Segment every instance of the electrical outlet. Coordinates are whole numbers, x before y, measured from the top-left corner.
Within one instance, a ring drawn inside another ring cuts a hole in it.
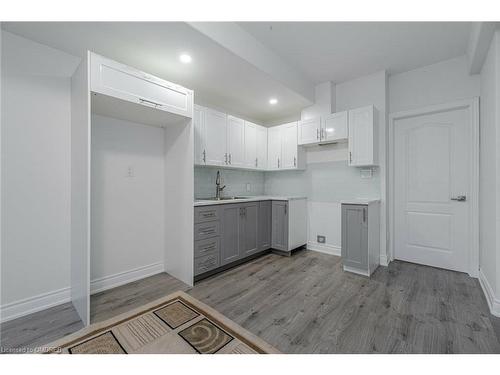
[[[322,235],[318,235],[317,237],[317,241],[318,243],[322,243],[322,244],[326,243],[326,237]]]
[[[371,179],[373,176],[373,170],[371,169],[361,169],[360,171],[360,175],[362,179]]]

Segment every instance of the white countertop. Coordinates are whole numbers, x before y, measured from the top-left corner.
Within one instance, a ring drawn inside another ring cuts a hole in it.
[[[380,199],[378,198],[352,198],[354,199],[350,199],[340,200],[341,204],[351,204],[368,205],[372,203],[376,203],[380,202]]]
[[[210,200],[196,199],[194,202],[194,207],[199,206],[216,205],[223,204],[240,203],[256,201],[273,200],[287,201],[294,200],[303,199],[307,199],[306,197],[298,196],[250,196],[246,197],[242,197],[242,199],[222,200]]]

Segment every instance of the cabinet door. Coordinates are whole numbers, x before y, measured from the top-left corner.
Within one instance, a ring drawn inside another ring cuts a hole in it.
[[[221,239],[221,265],[231,263],[239,258],[239,238],[240,222],[242,213],[241,210],[241,205],[237,204],[230,204],[226,205],[223,205],[221,218],[222,222]]]
[[[322,121],[320,134],[322,142],[326,142],[337,141],[347,139],[348,135],[348,114],[347,110],[342,112],[334,113],[324,117],[322,117]]]
[[[206,162],[207,165],[226,165],[226,126],[227,128],[226,119],[226,114],[212,110],[207,110],[205,113],[205,140]]]
[[[245,151],[245,166],[249,168],[257,168],[257,131],[258,125],[245,121],[244,135]]]
[[[368,228],[367,223],[368,219],[367,211],[367,207],[362,205],[352,205],[342,204],[342,235],[341,244],[342,261],[345,266],[351,267],[362,270],[366,270],[368,267]]]
[[[240,234],[240,257],[248,256],[259,251],[258,240],[258,221],[259,217],[258,212],[259,202],[250,203],[241,205]]]
[[[349,150],[348,163],[351,166],[366,166],[375,164],[374,153],[374,125],[373,106],[366,107],[350,110],[348,116],[348,121],[349,125],[348,130],[348,146]]]
[[[258,244],[260,250],[265,250],[271,248],[271,221],[272,201],[260,201],[259,204],[259,210],[258,233]]]
[[[96,92],[156,109],[191,117],[192,113],[192,91],[172,83],[125,65],[93,53],[91,53],[91,91]]]
[[[319,143],[321,135],[320,136],[321,123],[320,118],[312,118],[314,119],[303,120],[298,122],[298,145],[305,145],[310,144]]]
[[[284,201],[272,201],[272,248],[277,250],[288,251],[288,202]]]
[[[195,106],[194,109],[193,121],[194,123],[194,164],[204,165],[206,162],[205,137],[205,113],[204,108],[199,106]]]
[[[279,169],[282,165],[281,155],[282,153],[281,130],[281,126],[275,126],[277,127],[272,127],[268,129],[268,162],[267,160],[268,169],[273,170]]]
[[[257,148],[256,146],[257,169],[261,169],[263,170],[267,169],[267,163],[268,155],[267,157],[268,149],[268,139],[267,128],[261,126],[257,126],[256,130],[257,130],[256,142]]]
[[[227,127],[227,147],[228,157],[227,161],[229,165],[237,167],[241,167],[245,166],[245,157],[244,130],[245,132],[244,120],[232,116],[228,116]]]
[[[293,122],[288,124],[282,125],[282,158],[283,160],[281,168],[286,169],[295,169],[297,166],[297,153],[298,149],[297,140],[297,123]]]

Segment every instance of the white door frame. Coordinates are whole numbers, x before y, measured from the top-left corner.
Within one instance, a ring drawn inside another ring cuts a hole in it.
[[[394,246],[395,242],[394,230],[395,226],[395,164],[394,160],[395,154],[395,122],[402,119],[459,109],[468,109],[470,114],[471,134],[469,141],[471,152],[471,164],[469,180],[470,204],[471,214],[469,220],[470,235],[468,262],[468,272],[471,277],[478,277],[479,271],[479,97],[455,101],[447,103],[429,106],[412,110],[397,112],[389,115],[389,155],[388,159],[389,181],[388,201],[389,205],[389,262],[394,260],[395,252]]]

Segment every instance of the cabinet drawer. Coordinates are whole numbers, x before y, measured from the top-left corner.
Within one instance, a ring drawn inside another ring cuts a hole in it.
[[[220,232],[220,225],[218,221],[215,221],[211,222],[195,224],[194,229],[194,239],[195,241],[209,238],[217,236],[219,236]]]
[[[216,268],[220,265],[219,256],[218,252],[213,254],[208,255],[198,258],[197,257],[194,261],[194,272],[195,276],[203,273],[207,272]]]
[[[218,206],[207,206],[205,207],[195,207],[194,212],[194,223],[199,223],[218,220],[220,219],[220,211]]]
[[[196,241],[194,247],[194,257],[196,258],[204,256],[211,254],[216,253],[218,254],[220,250],[220,238],[218,237],[215,237],[204,240]]]

